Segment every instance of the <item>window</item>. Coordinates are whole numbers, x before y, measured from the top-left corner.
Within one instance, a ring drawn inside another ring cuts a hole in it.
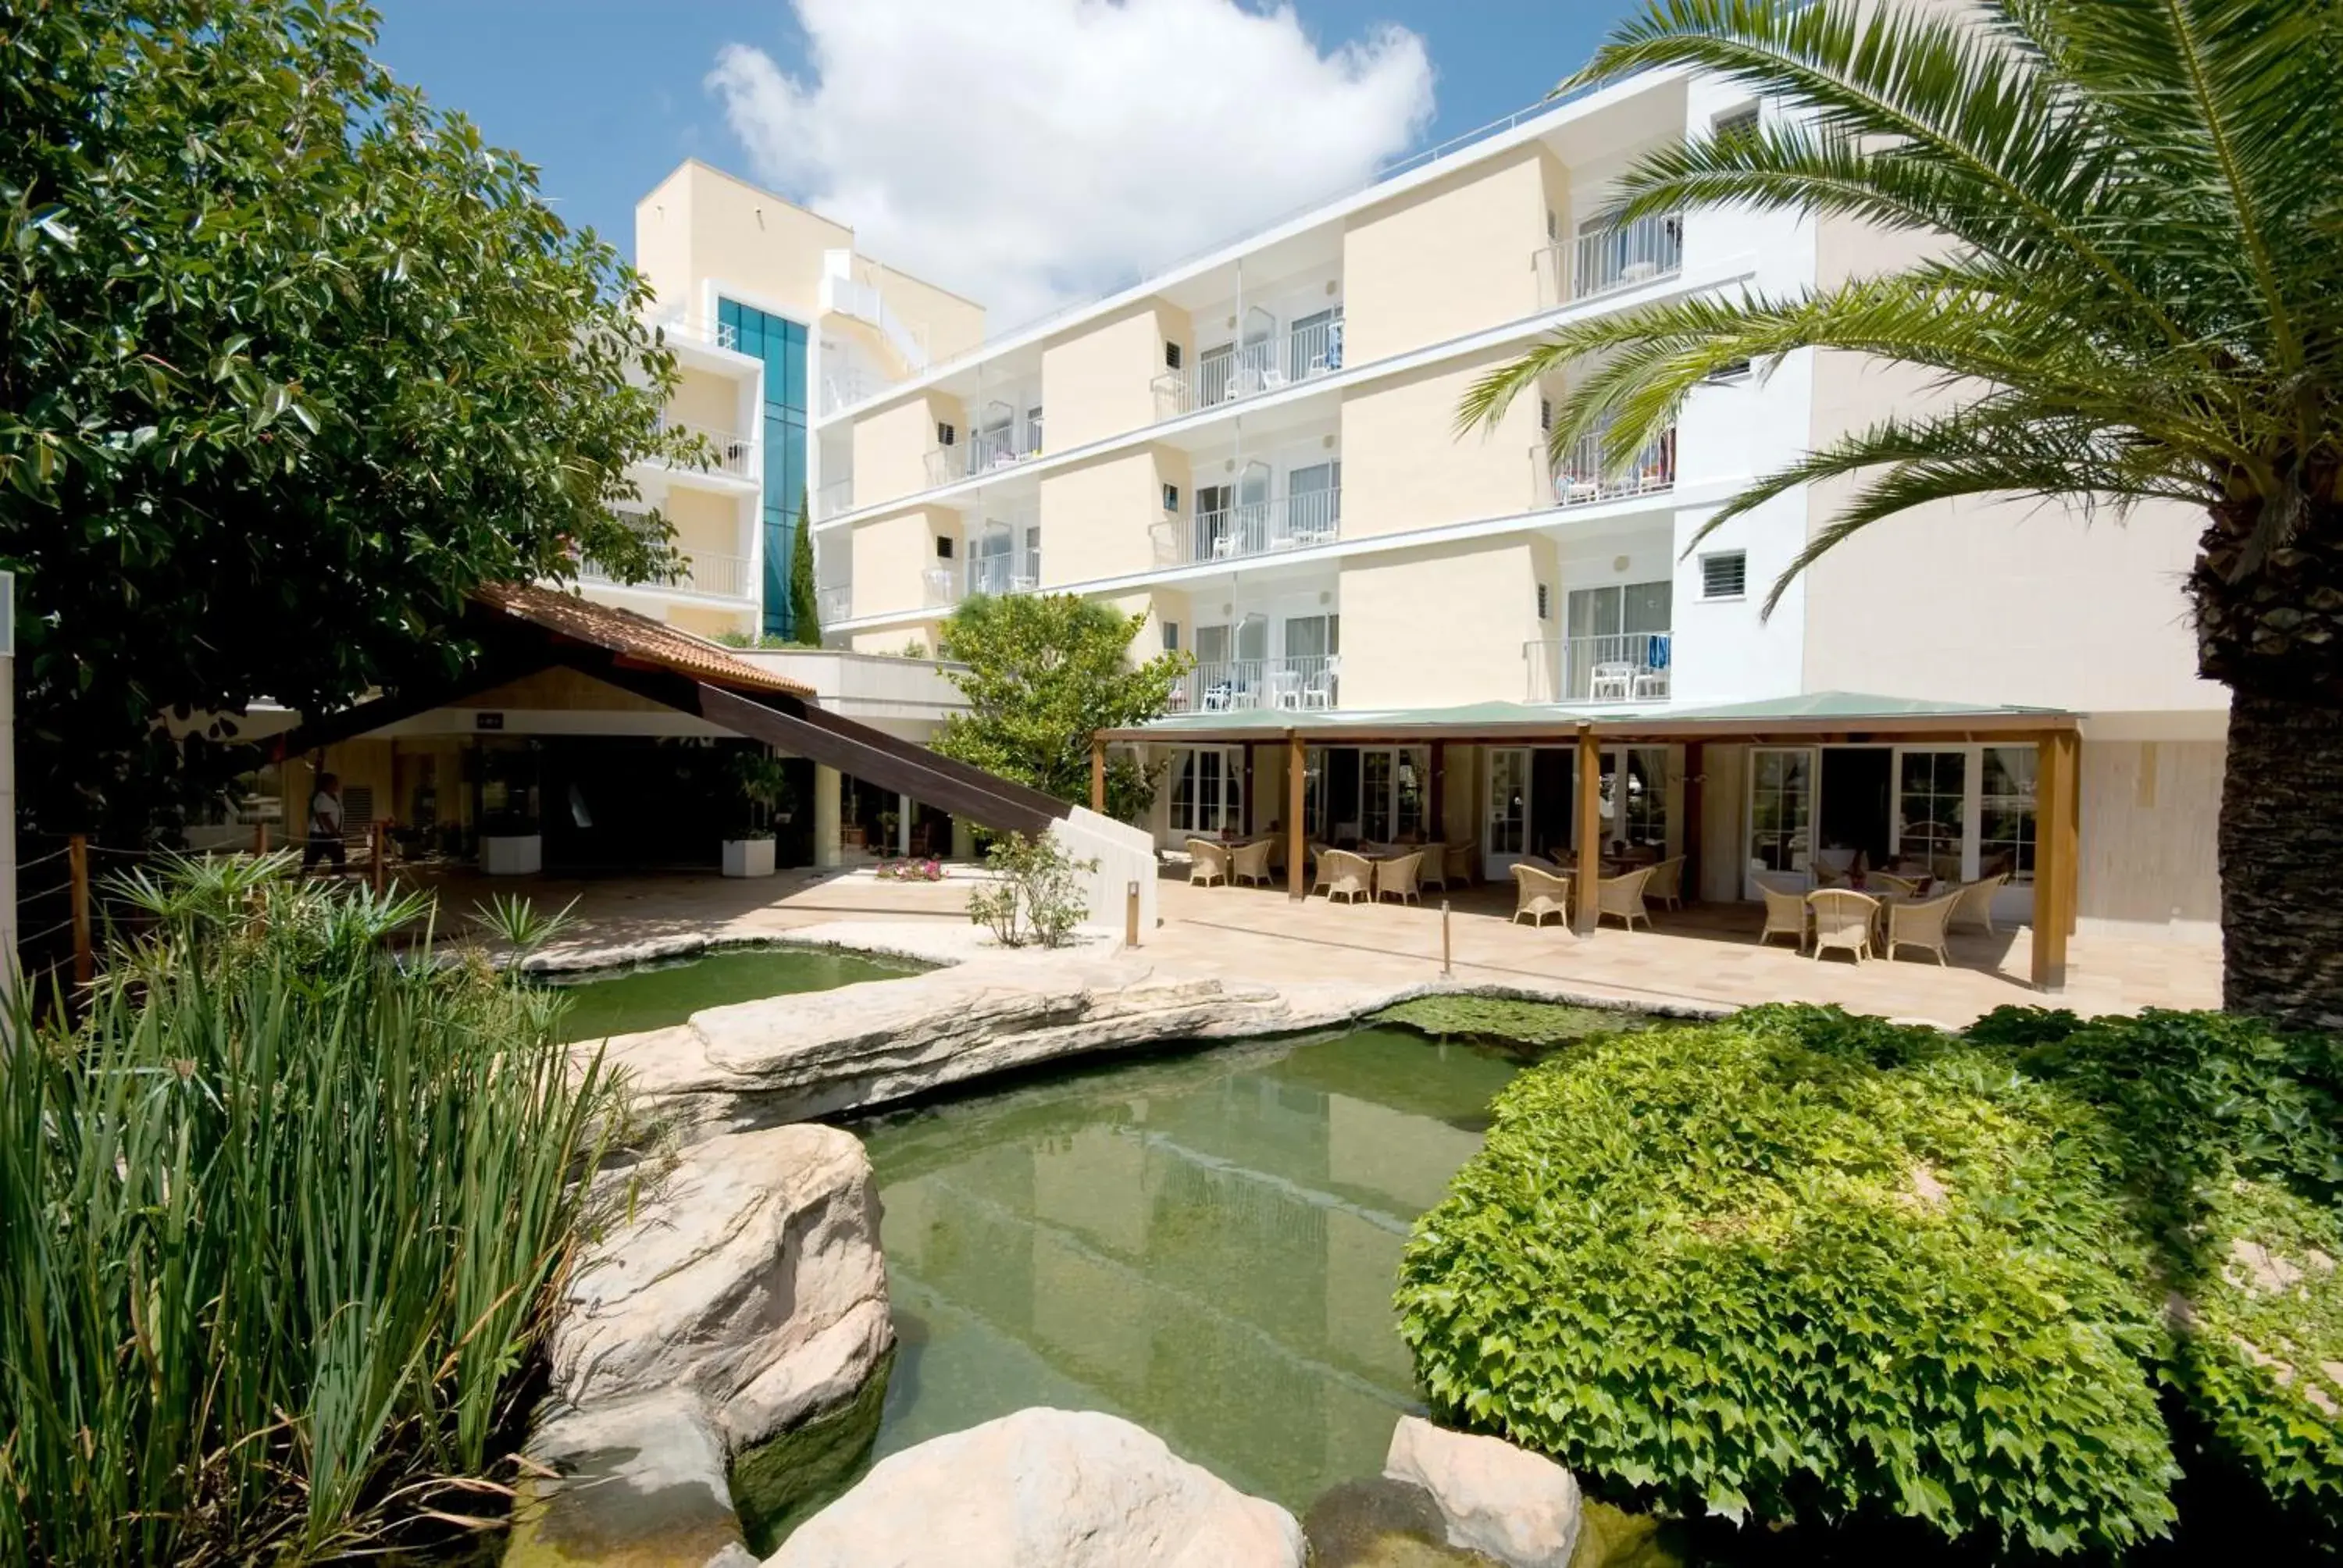
[[[1672,583],[1658,581],[1571,590],[1565,601],[1567,643],[1563,701],[1619,700],[1667,697],[1672,655]]]
[[[1752,374],[1752,362],[1746,358],[1739,358],[1721,366],[1703,378],[1705,383],[1713,385],[1734,385],[1746,381]]]
[[[1700,558],[1703,598],[1710,600],[1737,598],[1745,596],[1746,579],[1745,551],[1735,550],[1703,555]]]
[[[2013,884],[2029,884],[2033,881],[2036,841],[2036,751],[2035,746],[1987,746],[1983,751],[1978,877],[2006,874]]]
[[[1755,136],[1759,128],[1760,116],[1758,105],[1754,102],[1716,116],[1712,122],[1713,138],[1720,143],[1738,137]]]
[[[1961,750],[1905,751],[1898,759],[1897,793],[1898,828],[1896,852],[1898,862],[1911,862],[1951,881],[1960,877],[1968,755]]]
[[[951,447],[955,445],[957,434],[955,427],[950,424],[940,422],[937,427],[937,444],[940,447]]]
[[[1167,369],[1177,370],[1182,367],[1182,347],[1178,343],[1167,341],[1164,345],[1164,364]]]
[[[1232,377],[1236,366],[1236,347],[1232,342],[1207,349],[1200,354],[1200,382],[1197,392],[1202,405],[1214,405],[1228,399],[1232,391]]]
[[[1176,516],[1180,510],[1181,499],[1181,491],[1178,485],[1166,483],[1161,486],[1163,511]]]
[[[1313,543],[1332,538],[1337,533],[1340,520],[1340,463],[1329,462],[1293,468],[1288,473],[1286,530],[1282,542]]]
[[[759,525],[763,543],[763,581],[758,586],[763,631],[784,638],[795,633],[788,582],[801,494],[807,482],[808,329],[792,320],[721,297],[718,302],[719,330],[727,331],[740,351],[759,361],[763,366],[761,421],[764,453]]]
[[[954,539],[949,536],[938,536],[935,541],[935,552],[937,558],[947,560],[953,558],[954,553]]]
[[[1550,589],[1548,584],[1539,583],[1535,588],[1536,618],[1542,621],[1551,619]]]
[[[1342,362],[1343,308],[1337,307],[1295,318],[1290,326],[1287,376],[1290,380],[1297,381],[1339,369]]]
[[[1551,398],[1541,397],[1539,404],[1539,427],[1542,432],[1552,432],[1554,418],[1554,407]]]
[[[1171,828],[1180,833],[1213,834],[1242,829],[1243,770],[1241,753],[1238,749],[1186,748],[1175,755],[1171,778]]]
[[[1029,525],[1024,528],[1022,558],[1021,565],[1021,574],[1027,587],[1038,587],[1041,578],[1041,528],[1037,525]]]
[[[1161,623],[1162,648],[1168,652],[1179,652],[1181,646],[1181,631],[1180,623],[1167,620]]]
[[[1042,405],[1036,405],[1028,408],[1026,416],[1026,450],[1028,454],[1038,453],[1043,449],[1044,440],[1044,412]]]
[[[1360,838],[1366,842],[1420,841],[1423,831],[1428,777],[1423,754],[1418,748],[1362,749],[1361,755]]]
[[[1750,869],[1804,872],[1808,869],[1813,752],[1806,749],[1756,748],[1750,752]]]

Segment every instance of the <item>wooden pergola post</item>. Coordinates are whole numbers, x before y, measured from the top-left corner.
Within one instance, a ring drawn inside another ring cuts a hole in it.
[[[2066,978],[2066,950],[2076,881],[2074,869],[2077,854],[2077,742],[2072,730],[2044,733],[2037,741],[2034,907],[2032,920],[2031,980],[2036,988],[2050,994],[2064,990]]]
[[[1091,809],[1103,815],[1106,809],[1107,743],[1103,738],[1094,737],[1091,744]]]
[[[1289,899],[1296,901],[1306,898],[1308,886],[1304,868],[1306,839],[1303,823],[1306,762],[1306,745],[1299,732],[1288,731],[1286,851]]]
[[[1578,847],[1576,880],[1577,930],[1591,935],[1598,926],[1599,865],[1602,847],[1599,795],[1602,747],[1591,726],[1578,730],[1574,779]]]
[[[1447,836],[1445,810],[1445,777],[1446,746],[1443,740],[1434,739],[1430,743],[1429,755],[1428,812],[1426,840],[1433,842],[1444,842]]]
[[[1703,743],[1695,740],[1684,744],[1682,800],[1683,820],[1681,839],[1684,862],[1680,880],[1685,902],[1698,901],[1704,809],[1704,759]]]
[[[2079,909],[2080,739],[2078,730],[2062,731],[2065,754],[2065,772],[2071,784],[2068,791],[2069,848],[2063,900],[2066,933],[2070,938],[2076,933]]]

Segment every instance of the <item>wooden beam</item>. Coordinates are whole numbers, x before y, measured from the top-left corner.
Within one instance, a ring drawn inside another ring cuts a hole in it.
[[[1698,901],[1704,799],[1704,747],[1701,741],[1687,742],[1684,749],[1682,806],[1684,819],[1681,839],[1684,859],[1681,882],[1686,902]]]
[[[1107,744],[1103,739],[1094,738],[1091,744],[1090,789],[1091,809],[1103,816],[1106,806]]]
[[[2081,778],[2078,731],[2061,732],[2057,739],[2065,752],[2066,774],[2072,784],[2068,791],[2070,824],[2066,882],[2062,897],[2066,933],[2070,938],[2076,933],[2079,908],[2080,817]]]
[[[1256,796],[1256,746],[1249,740],[1242,748],[1242,830],[1248,839],[1260,830],[1260,821]]]
[[[1428,792],[1428,817],[1426,839],[1435,842],[1445,842],[1447,836],[1445,808],[1445,783],[1446,746],[1444,740],[1435,739],[1430,745],[1430,776]]]
[[[2032,920],[2031,978],[2037,990],[2055,994],[2066,986],[2068,916],[2066,901],[2072,883],[2071,865],[2077,852],[2075,753],[2071,739],[2063,734],[2045,733],[2037,740],[2034,906]]]
[[[1602,743],[1591,728],[1579,730],[1574,783],[1576,792],[1577,848],[1576,896],[1578,930],[1591,935],[1598,925],[1599,865],[1602,845],[1599,790]]]
[[[1289,899],[1298,901],[1306,898],[1308,887],[1304,867],[1306,839],[1303,823],[1306,767],[1306,744],[1299,733],[1288,733],[1287,783],[1287,847],[1286,850]]]

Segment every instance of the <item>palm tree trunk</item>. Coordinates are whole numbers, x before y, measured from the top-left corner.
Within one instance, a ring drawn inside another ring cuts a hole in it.
[[[2296,1030],[2343,1030],[2343,706],[2297,691],[2281,694],[2233,687],[2218,842],[2225,952],[2224,1005]]]

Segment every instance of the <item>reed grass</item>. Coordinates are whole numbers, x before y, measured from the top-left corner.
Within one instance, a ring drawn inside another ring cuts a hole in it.
[[[106,973],[78,1023],[36,1023],[21,1004],[5,1018],[0,1070],[0,1561],[87,1563],[297,1562],[413,1543],[420,1532],[470,1528],[504,1512],[492,1468],[544,1329],[550,1293],[598,1219],[586,1172],[620,1118],[620,1091],[595,1060],[577,1069],[553,1030],[557,995],[499,978],[479,956],[434,963],[428,940],[395,962],[386,939],[427,912],[416,899],[301,886],[283,860],[188,863],[122,888],[149,929],[113,943]]]

